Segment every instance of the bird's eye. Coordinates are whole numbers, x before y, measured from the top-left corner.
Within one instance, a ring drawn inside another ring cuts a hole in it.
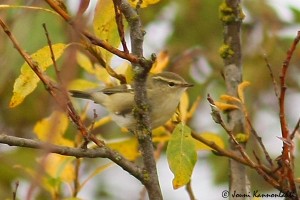
[[[175,83],[174,82],[170,82],[167,84],[171,87],[175,86]]]

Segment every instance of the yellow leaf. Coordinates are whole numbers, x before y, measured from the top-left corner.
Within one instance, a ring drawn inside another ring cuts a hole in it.
[[[225,145],[221,137],[216,134],[209,132],[205,132],[200,134],[201,136],[202,137],[209,141],[213,142],[220,147],[224,149],[225,147]],[[196,148],[198,151],[201,150],[212,150],[211,148],[197,140],[195,140]]]
[[[153,136],[153,139],[152,140],[154,143],[165,142],[169,141],[171,137],[170,135],[159,135],[157,136]]]
[[[45,158],[41,159],[39,159],[40,165],[44,166],[45,171],[47,174],[47,176],[43,176],[42,179],[41,185],[51,194],[52,198],[52,199],[56,197],[57,197],[58,192],[61,191],[61,187],[62,183],[65,183],[72,184],[75,178],[75,171],[74,167],[72,163],[75,158],[73,157],[68,157],[56,154],[48,154]]]
[[[239,109],[239,107],[235,105],[221,102],[215,102],[215,106],[219,109],[223,111],[233,110],[235,109]]]
[[[38,77],[29,66],[26,62],[21,66],[21,73],[17,79],[16,79],[14,84],[13,95],[9,104],[9,107],[15,107],[21,103],[23,102],[24,98],[32,92],[36,88],[37,84],[40,80]],[[33,61],[38,63],[38,66],[41,71],[45,71],[47,68],[53,64],[52,61],[49,46],[46,46],[31,55],[31,57]],[[65,49],[68,45],[60,43],[52,45],[54,56],[55,54],[55,59],[57,59],[61,56]]]
[[[179,123],[175,128],[173,132],[170,140],[168,144],[166,153],[170,169],[174,175],[173,184],[173,188],[176,189],[185,185],[189,182],[193,171],[193,169],[197,160],[197,156],[194,139],[191,136],[191,129],[182,123]]]
[[[58,145],[61,145],[73,147],[74,146],[74,142],[67,139],[63,137],[64,134],[68,126],[69,120],[65,113],[55,111],[48,117],[43,119],[35,124],[34,129],[34,131],[37,136],[40,140],[48,142],[52,142]]]
[[[198,96],[194,103],[192,105],[190,109],[187,114],[187,119],[193,118],[192,117],[196,111],[196,110],[198,107],[200,103],[201,99],[201,98],[202,97]]]
[[[236,102],[240,103],[241,102],[240,99],[239,99],[236,97],[228,95],[221,95],[220,98],[221,100],[229,102]]]
[[[109,116],[105,116],[107,117],[103,117],[99,120],[94,123],[93,127],[94,129],[104,125],[109,122],[111,121],[111,117]]]
[[[244,81],[238,85],[238,95],[242,103],[245,103],[244,98],[244,91],[246,87],[250,85],[250,82],[246,81]]]
[[[75,174],[74,165],[73,167],[72,161],[76,158],[68,157],[56,154],[48,154],[46,160],[45,159],[46,164],[44,164],[45,168],[45,170],[50,177],[55,179],[59,179],[65,182],[71,182],[74,180]]]
[[[134,160],[138,157],[140,156],[140,154],[138,148],[138,142],[136,138],[134,137],[132,138],[128,138],[120,140],[122,141],[111,142],[107,142],[107,146],[114,150],[118,151],[121,154],[126,158],[129,160],[133,161]]]
[[[138,4],[141,8],[144,8],[152,4],[158,3],[160,0],[129,0],[129,4],[130,3],[132,7],[136,8]],[[142,3],[139,3],[140,2]]]
[[[107,84],[111,82],[111,81],[110,77],[105,68],[102,67],[97,64],[93,65],[90,60],[87,56],[79,52],[78,52],[76,57],[77,59],[77,63],[87,72],[95,76],[101,81]]]
[[[162,72],[167,66],[169,62],[169,55],[167,51],[163,51],[159,53],[151,69],[151,73],[155,74],[158,73]]]
[[[113,2],[112,0],[101,0],[100,2],[99,0],[95,10],[94,20],[93,23],[94,31],[97,36],[111,45],[117,48],[120,43],[119,35],[116,22],[115,19],[115,12]],[[103,49],[100,49],[101,53],[104,59],[108,64],[113,54]]]
[[[115,71],[119,74],[123,74],[124,75],[126,79],[126,83],[132,83],[133,81],[134,74],[133,70],[131,66],[128,62],[125,62],[120,65],[121,66],[116,67]]]
[[[184,93],[181,98],[181,100],[179,106],[180,113],[181,117],[181,121],[184,122],[186,122],[188,110],[189,104],[189,98],[186,91],[185,93],[184,91]]]
[[[83,90],[81,91],[94,89],[98,87],[99,87],[99,85],[93,82],[83,79],[76,79],[72,81],[68,86],[69,89],[74,90]]]

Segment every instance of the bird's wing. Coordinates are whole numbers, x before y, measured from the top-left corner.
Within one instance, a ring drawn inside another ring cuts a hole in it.
[[[106,88],[102,90],[103,93],[107,95],[110,95],[118,93],[133,93],[134,91],[133,87],[129,84],[123,84],[121,85],[115,86],[110,88]]]

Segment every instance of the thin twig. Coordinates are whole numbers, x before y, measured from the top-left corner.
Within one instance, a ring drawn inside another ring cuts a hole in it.
[[[43,23],[43,26],[47,40],[50,51],[51,57],[55,71],[58,79],[60,83],[62,83],[62,79],[61,79],[58,67],[56,61],[52,46],[52,42],[51,42],[49,34],[45,23]]]
[[[17,193],[19,185],[19,181],[16,181],[15,186],[13,193],[13,200],[16,200],[17,198]]]
[[[192,137],[208,146],[214,150],[216,155],[223,156],[234,160],[242,164],[254,169],[260,174],[261,174],[266,181],[276,188],[280,190],[280,185],[273,176],[274,175],[272,170],[266,166],[257,164],[251,160],[248,156],[243,156],[241,157],[235,153],[234,152],[223,149],[213,142],[208,140],[204,138],[199,134],[192,132]]]
[[[124,29],[123,18],[122,13],[120,11],[119,4],[117,3],[121,3],[119,1],[115,0],[113,0],[115,13],[115,18],[118,30],[119,36],[121,41],[122,47],[123,45],[123,50],[125,53],[129,53],[129,52],[125,39]]]
[[[300,117],[297,122],[295,127],[290,136],[290,140],[293,140],[300,127]]]
[[[278,85],[276,81],[274,76],[273,71],[269,62],[266,54],[263,55],[263,56],[267,67],[269,71],[272,81],[275,94],[278,99],[279,95]]]
[[[191,181],[189,181],[186,186],[186,189],[189,196],[190,200],[196,200],[196,198],[192,189]]]
[[[262,141],[262,138],[259,136],[258,135],[254,128],[253,127],[251,122],[249,118],[248,117],[246,118],[248,125],[249,123],[249,127],[250,125],[252,135],[254,135],[254,136],[258,142],[262,149],[267,161],[268,161],[271,167],[275,166],[274,165],[272,160],[265,146]]]

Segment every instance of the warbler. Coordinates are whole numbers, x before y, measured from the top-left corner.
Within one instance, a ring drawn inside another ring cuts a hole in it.
[[[162,72],[157,74],[151,74],[147,77],[146,84],[146,89],[149,106],[149,113],[151,121],[150,128],[153,129],[165,124],[172,116],[174,114],[179,103],[182,95],[186,89],[193,86],[193,84],[187,83],[180,75],[170,72]],[[71,96],[78,98],[89,99],[102,106],[107,109],[112,118],[120,127],[124,127],[130,130],[134,130],[137,122],[136,121],[133,114],[133,109],[135,104],[134,95],[134,85],[128,84],[122,84],[120,85],[96,91],[86,91],[70,90]]]

